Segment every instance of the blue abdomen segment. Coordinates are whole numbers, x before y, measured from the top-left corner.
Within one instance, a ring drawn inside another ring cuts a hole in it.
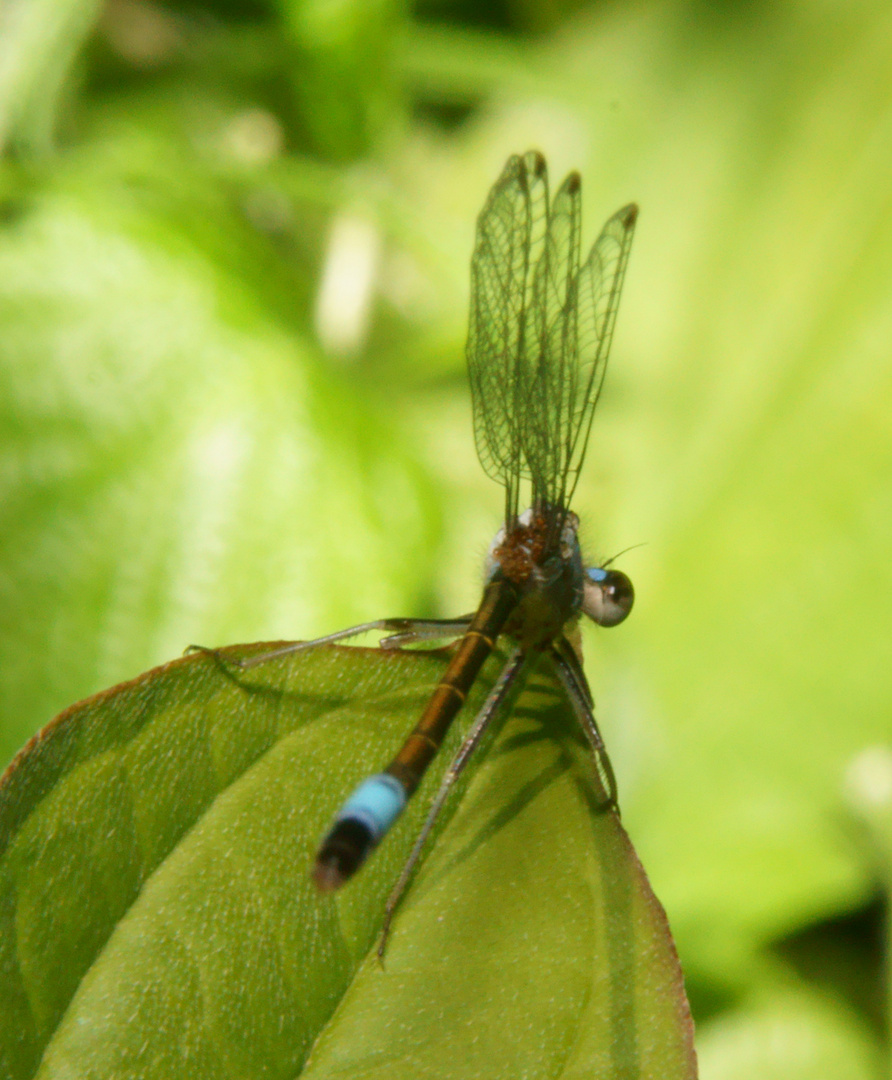
[[[394,823],[406,805],[407,796],[402,784],[394,777],[386,773],[381,773],[368,778],[359,785],[344,804],[336,819],[339,822],[350,818],[364,825],[369,832],[372,845],[377,845]]]
[[[408,796],[402,784],[392,775],[385,773],[370,777],[359,785],[343,805],[317,854],[313,874],[317,887],[324,892],[334,891],[352,877],[391,827],[405,807]]]

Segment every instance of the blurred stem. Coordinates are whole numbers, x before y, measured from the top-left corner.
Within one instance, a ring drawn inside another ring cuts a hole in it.
[[[72,65],[83,43],[92,31],[102,9],[101,0],[6,0],[0,7],[0,154],[14,146],[28,152],[46,152],[52,143],[59,101],[69,76]]]
[[[407,28],[403,46],[395,53],[403,74],[414,86],[416,90],[440,100],[467,103],[494,93],[507,91],[541,93],[547,87],[553,88],[555,72],[543,70],[543,63],[531,63],[531,51],[529,46],[516,45],[502,36],[491,33],[420,25],[416,23]]]

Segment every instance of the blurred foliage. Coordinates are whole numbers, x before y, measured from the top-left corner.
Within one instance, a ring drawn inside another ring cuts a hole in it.
[[[620,784],[624,820],[673,924],[695,1013],[704,1077],[875,1077],[887,1050],[889,1007],[882,971],[888,948],[888,791],[881,768],[890,742],[888,599],[892,582],[892,454],[887,416],[892,395],[892,14],[880,1],[728,5],[664,0],[589,5],[528,0],[486,6],[429,1],[414,11],[391,0],[163,5],[137,0],[8,0],[0,10],[0,696],[3,758],[65,704],[177,654],[185,645],[313,635],[374,616],[465,612],[476,602],[482,557],[502,502],[475,462],[462,354],[473,218],[508,153],[536,146],[549,157],[553,178],[574,167],[583,172],[588,234],[630,198],[643,206],[608,376],[577,501],[593,559],[645,540],[621,562],[637,583],[638,607],[622,631],[589,633],[587,665]]]

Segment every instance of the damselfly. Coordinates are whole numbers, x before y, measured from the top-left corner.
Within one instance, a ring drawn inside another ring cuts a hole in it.
[[[528,662],[547,652],[589,742],[601,784],[615,807],[616,783],[592,709],[592,699],[576,648],[568,637],[582,614],[603,626],[615,626],[630,612],[634,593],[626,575],[605,565],[585,568],[577,539],[578,517],[567,508],[577,482],[604,373],[637,214],[634,203],[616,212],[607,222],[584,262],[580,262],[581,191],[579,174],[570,173],[551,200],[545,160],[537,151],[509,159],[479,215],[471,271],[470,323],[467,350],[477,452],[485,472],[505,488],[505,519],[488,552],[484,593],[476,614],[453,620],[382,619],[360,625],[309,642],[293,644],[242,662],[246,668],[289,653],[376,630],[390,634],[380,644],[391,647],[446,637],[460,638],[445,672],[411,734],[385,770],[368,778],[347,798],[317,853],[312,876],[321,891],[334,891],[350,879],[391,828],[420,783],[483,664],[502,635],[510,641],[510,657],[445,774],[420,833],[387,902],[379,954],[383,951],[392,916],[451,788]],[[529,508],[521,512],[521,494],[527,495]]]

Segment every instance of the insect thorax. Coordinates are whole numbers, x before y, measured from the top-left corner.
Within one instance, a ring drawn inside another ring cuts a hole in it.
[[[583,600],[584,577],[582,560],[577,538],[578,518],[571,512],[566,512],[559,540],[555,542],[550,536],[554,531],[554,514],[531,508],[519,516],[513,526],[501,529],[492,542],[487,559],[487,582],[501,576],[511,582],[519,593],[519,602],[504,631],[527,647],[544,646],[557,638],[567,625],[578,617]]]

